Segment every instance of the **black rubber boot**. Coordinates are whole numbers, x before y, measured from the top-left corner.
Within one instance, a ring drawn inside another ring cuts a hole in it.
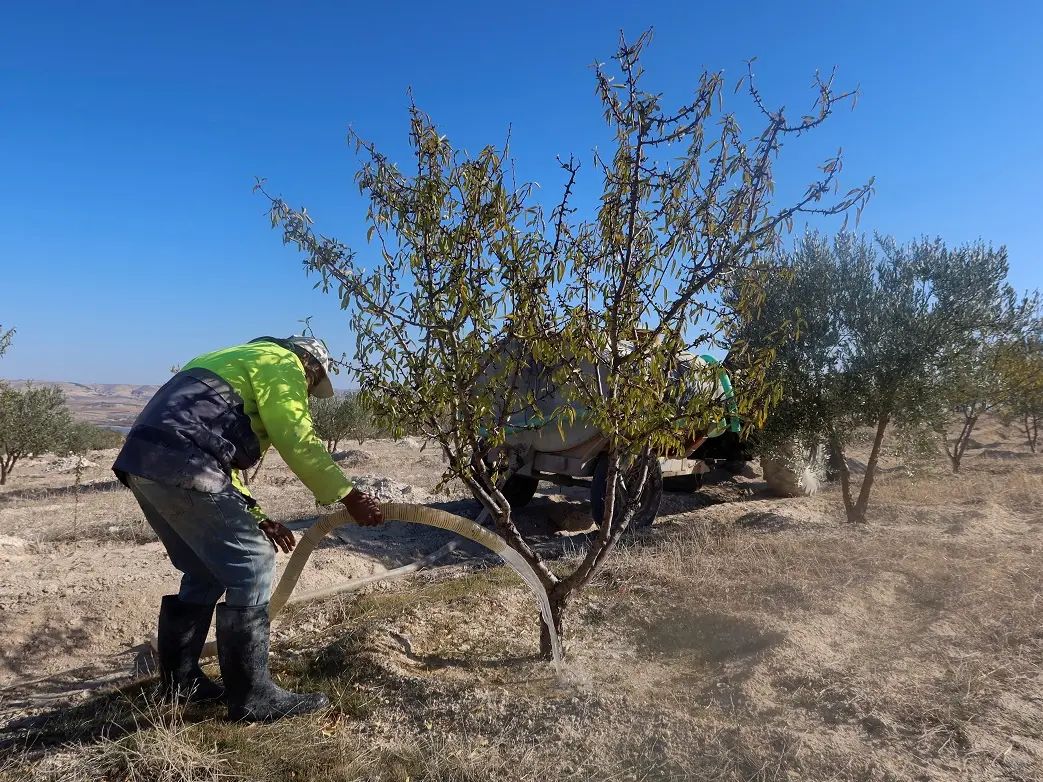
[[[229,719],[234,721],[267,722],[283,717],[310,713],[326,708],[329,704],[328,698],[321,693],[297,694],[278,687],[271,678],[268,663],[270,640],[270,627],[267,602],[262,605],[247,607],[236,607],[220,604],[217,608],[217,640],[219,661],[226,692]]]
[[[214,612],[214,605],[197,605],[182,602],[175,594],[162,597],[158,628],[157,645],[161,687],[160,694],[164,700],[179,700],[192,703],[202,703],[220,700],[224,694],[224,688],[209,679],[200,668],[199,659]]]

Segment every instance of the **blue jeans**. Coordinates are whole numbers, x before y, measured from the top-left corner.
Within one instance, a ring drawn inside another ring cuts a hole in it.
[[[269,602],[274,572],[274,547],[260,529],[256,518],[251,514],[244,498],[234,491],[212,494],[179,488],[130,475],[128,482],[148,522],[162,542],[173,565],[183,573],[179,594],[182,602],[212,606],[224,592],[227,605],[241,607],[258,605]]]

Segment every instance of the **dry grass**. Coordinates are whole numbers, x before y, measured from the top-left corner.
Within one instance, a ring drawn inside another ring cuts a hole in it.
[[[201,738],[209,731],[207,721],[186,722],[184,707],[161,705],[143,692],[134,697],[122,697],[118,709],[129,714],[129,724],[119,726],[112,723],[93,740],[65,745],[52,756],[39,759],[24,751],[9,758],[5,766],[0,766],[0,779],[23,779],[35,782],[85,782],[89,780],[124,780],[128,782],[212,782],[235,778],[228,771],[228,758],[212,744]]]
[[[482,780],[729,780],[734,782],[951,780],[1026,782],[1043,778],[1043,564],[1040,510],[1043,470],[1040,460],[975,458],[956,477],[935,466],[910,479],[897,471],[882,476],[868,528],[842,525],[843,513],[833,493],[809,500],[778,501],[747,497],[664,520],[655,532],[627,543],[572,608],[567,624],[569,663],[567,682],[557,682],[536,658],[536,620],[531,598],[510,571],[500,568],[426,579],[295,609],[289,623],[308,628],[276,648],[273,667],[284,686],[327,691],[335,706],[329,713],[255,728],[224,723],[213,708],[142,717],[141,693],[97,699],[34,728],[43,756],[10,755],[0,779],[145,779],[344,780],[475,782]],[[100,738],[103,721],[118,726]],[[66,776],[40,776],[47,767]]]
[[[61,487],[47,486],[12,487],[0,497],[0,512],[4,533],[17,536],[33,542],[54,543],[100,542],[141,544],[157,540],[154,533],[145,521],[132,495],[112,478],[78,488],[74,485]]]
[[[340,711],[284,721],[274,725],[242,726],[216,721],[199,710],[159,706],[139,694],[123,698],[122,707],[133,715],[133,723],[93,739],[64,744],[57,750],[43,756],[29,751],[11,752],[0,760],[0,779],[4,782],[87,782],[109,780],[124,782],[216,782],[220,780],[258,782],[294,779],[339,782],[407,782],[418,780],[433,782],[475,782],[492,779],[552,779],[553,769],[540,761],[534,746],[523,751],[509,737],[510,745],[465,736],[409,735],[374,742],[360,733]]]
[[[1043,480],[1039,464],[983,459],[959,477],[940,472],[914,481],[890,477],[882,482],[871,528],[854,530],[826,517],[823,525],[796,524],[782,533],[753,535],[722,516],[702,525],[684,525],[671,534],[623,549],[599,580],[603,614],[627,616],[619,631],[629,628],[648,650],[712,672],[713,687],[692,687],[692,699],[711,698],[722,677],[747,677],[737,694],[748,706],[732,713],[735,727],[773,727],[805,746],[823,731],[852,743],[852,757],[868,758],[876,771],[864,778],[914,777],[946,779],[1037,779],[1043,776],[1043,601],[1039,527]],[[838,758],[821,764],[811,778],[861,778]],[[807,775],[806,751],[781,762],[779,779]],[[756,709],[750,695],[782,712],[773,718]],[[761,656],[751,667],[734,665],[740,657]]]
[[[983,457],[966,461],[959,475],[937,471],[927,475],[916,481],[897,481],[889,486],[883,499],[885,508],[897,503],[924,508],[973,508],[980,506],[996,505],[1013,514],[1021,515],[1030,521],[1043,521],[1043,502],[1043,464],[1040,459],[1000,459]]]

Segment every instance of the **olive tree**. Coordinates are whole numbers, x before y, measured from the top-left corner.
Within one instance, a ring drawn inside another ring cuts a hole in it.
[[[840,296],[844,283],[837,262],[834,240],[814,230],[801,235],[791,250],[781,253],[769,269],[753,269],[746,274],[758,277],[765,295],[738,330],[747,344],[764,347],[777,346],[767,376],[782,392],[767,421],[755,433],[757,449],[764,456],[783,461],[795,474],[802,463],[819,466],[822,447],[828,448],[832,470],[839,469],[839,455],[829,444],[847,440],[859,424],[859,405],[854,401],[845,369],[844,326]]]
[[[1011,390],[1004,376],[1003,365],[1011,350],[1024,342],[1032,325],[1032,316],[1038,305],[1038,296],[1032,295],[1018,301],[1009,284],[989,289],[998,294],[989,316],[973,330],[968,350],[955,358],[947,370],[945,408],[937,426],[953,471],[958,472],[973,432],[982,415],[1002,409]],[[1006,267],[1005,252],[1001,249],[1002,263]]]
[[[780,348],[770,375],[786,387],[778,415],[767,426],[778,437],[794,434],[826,443],[836,458],[847,519],[864,523],[886,432],[893,423],[906,428],[937,424],[950,408],[954,380],[974,357],[983,331],[997,328],[997,304],[1008,297],[1006,253],[978,243],[950,249],[940,240],[921,239],[902,246],[886,236],[870,240],[843,232],[830,241],[814,234],[807,237],[781,263],[785,273],[766,281],[765,305],[743,329],[750,342],[765,343],[777,329],[792,327],[795,335]],[[871,429],[871,447],[861,486],[854,487],[846,455],[858,431]]]
[[[647,33],[631,44],[622,40],[611,67],[596,65],[596,91],[613,141],[606,153],[594,153],[592,168],[601,185],[597,210],[585,218],[573,197],[582,166],[574,157],[562,162],[562,194],[548,210],[535,199],[532,185],[516,183],[508,147],[485,147],[472,157],[458,152],[420,109],[410,107],[411,162],[401,168],[368,142],[352,135],[362,159],[357,183],[368,200],[370,250],[361,257],[340,241],[314,232],[310,215],[272,197],[271,220],[286,241],[304,251],[306,268],[321,275],[321,286],[339,295],[358,340],[352,366],[379,421],[422,433],[440,446],[448,462],[445,479],[459,478],[493,520],[498,530],[534,567],[548,593],[558,631],[569,599],[604,563],[633,518],[656,456],[680,451],[725,415],[726,400],[715,391],[716,369],[701,371],[683,362],[687,349],[730,346],[747,359],[738,411],[749,421],[761,419],[776,394],[762,376],[771,350],[731,344],[740,314],[758,302],[761,291],[742,274],[776,249],[782,233],[800,213],[833,214],[864,205],[870,185],[834,196],[841,158],[829,158],[802,195],[786,205],[775,203],[773,169],[784,140],[818,127],[850,93],[835,90],[831,79],[818,78],[813,110],[796,121],[768,106],[749,73],[742,80],[762,123],[753,135],[742,132],[734,115],[722,112],[723,74],[703,72],[690,101],[671,109],[644,87],[640,56],[650,37]],[[505,442],[511,420],[535,406],[534,392],[517,381],[537,364],[564,401],[548,419],[563,427],[582,414],[609,438],[602,521],[571,571],[551,570],[518,531],[502,489],[513,468]],[[541,650],[549,653],[548,628],[541,628]]]
[[[114,430],[101,427],[89,422],[78,421],[71,424],[66,433],[65,442],[60,444],[61,449],[78,454],[84,454],[90,451],[111,449],[120,447],[125,439],[124,435]]]
[[[849,348],[851,376],[860,389],[865,422],[874,428],[873,444],[857,500],[853,500],[846,460],[841,464],[841,482],[850,521],[864,522],[884,435],[891,422],[906,427],[925,424],[937,419],[939,403],[947,398],[952,370],[974,352],[977,336],[984,324],[992,323],[1007,273],[1006,253],[977,242],[950,249],[940,240],[920,239],[904,245],[883,237],[876,242],[881,257],[874,259],[869,255],[841,257],[841,268],[852,284],[845,291],[844,315],[850,338]]]
[[[1013,342],[1005,346],[999,361],[999,373],[1004,391],[1001,410],[1007,421],[1016,421],[1032,453],[1037,453],[1040,433],[1043,428],[1043,323],[1037,320],[1031,332],[1022,340]]]
[[[312,418],[316,433],[331,453],[335,452],[340,442],[345,439],[356,439],[360,442],[378,435],[379,429],[361,394],[357,392],[348,392],[329,398],[311,400],[310,405]]]
[[[5,485],[17,463],[27,456],[52,451],[65,450],[73,420],[66,406],[64,395],[58,387],[36,387],[29,385],[21,390],[0,386],[0,485]]]

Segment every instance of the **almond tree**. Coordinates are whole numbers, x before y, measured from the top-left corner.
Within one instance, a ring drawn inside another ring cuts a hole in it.
[[[749,72],[741,81],[763,121],[755,134],[744,134],[733,114],[721,113],[723,74],[702,72],[689,103],[665,109],[661,95],[644,89],[640,57],[651,36],[647,33],[634,42],[621,41],[611,67],[596,65],[596,91],[614,141],[606,154],[594,153],[592,168],[602,187],[597,211],[584,220],[572,194],[582,168],[575,157],[562,162],[563,194],[548,212],[534,200],[532,185],[515,183],[508,147],[486,147],[472,157],[459,153],[418,108],[410,107],[411,164],[402,169],[366,141],[352,135],[363,160],[357,183],[370,202],[368,239],[373,248],[360,259],[346,244],[314,232],[310,215],[271,198],[271,221],[305,256],[305,267],[321,276],[320,286],[339,295],[358,340],[351,366],[381,423],[418,432],[438,443],[448,462],[445,479],[459,479],[490,515],[499,531],[533,566],[547,589],[558,630],[570,596],[587,584],[611,553],[636,512],[654,460],[660,454],[677,453],[727,414],[714,369],[700,370],[685,361],[686,350],[729,346],[746,358],[738,409],[747,421],[761,419],[777,392],[762,377],[771,350],[731,343],[738,320],[763,294],[743,273],[774,252],[782,232],[801,214],[833,214],[864,205],[870,185],[833,196],[842,160],[829,158],[799,199],[783,205],[775,204],[773,167],[785,139],[814,130],[852,93],[835,90],[831,78],[817,78],[813,109],[796,121],[769,107]],[[503,447],[511,419],[536,407],[533,391],[518,380],[537,368],[563,401],[549,418],[564,428],[581,413],[609,438],[602,521],[575,568],[565,574],[551,569],[519,534],[502,489],[514,466]],[[549,654],[549,636],[543,627],[540,649]]]

